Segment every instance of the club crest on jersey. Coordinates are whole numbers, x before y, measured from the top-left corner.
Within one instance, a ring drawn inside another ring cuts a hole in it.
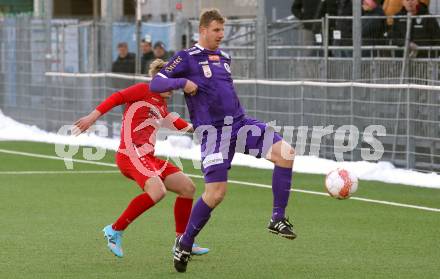
[[[209,66],[210,65],[202,65],[202,70],[203,68],[204,75],[206,78],[210,78],[212,76],[212,72]]]
[[[227,72],[230,73],[231,73],[231,71],[230,67],[228,63],[224,63],[224,67]]]

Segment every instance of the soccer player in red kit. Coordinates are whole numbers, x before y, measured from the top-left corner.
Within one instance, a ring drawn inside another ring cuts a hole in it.
[[[123,251],[121,245],[123,231],[139,216],[160,201],[165,195],[167,190],[174,192],[178,195],[175,202],[174,211],[176,230],[176,235],[179,236],[184,232],[190,216],[195,190],[192,180],[177,167],[170,163],[154,156],[154,147],[156,133],[159,127],[165,127],[177,130],[192,132],[192,125],[168,112],[166,99],[171,96],[171,92],[151,94],[148,83],[139,83],[113,94],[96,107],[91,113],[75,122],[73,134],[78,134],[83,132],[93,125],[98,118],[113,108],[120,105],[126,104],[122,122],[120,145],[116,154],[116,163],[122,174],[136,182],[144,192],[134,198],[116,221],[103,229],[104,235],[107,240],[108,247],[113,254],[119,257],[123,257]],[[166,63],[158,58],[150,65],[150,74],[156,74]],[[207,253],[209,249],[193,245],[192,254],[202,255]]]

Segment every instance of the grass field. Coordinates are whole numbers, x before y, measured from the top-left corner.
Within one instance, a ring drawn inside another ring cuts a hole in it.
[[[272,190],[231,183],[225,200],[214,212],[210,221],[198,238],[199,243],[212,249],[208,255],[194,258],[189,264],[187,274],[176,274],[172,265],[171,247],[174,239],[173,203],[175,197],[173,192],[130,226],[124,236],[125,257],[121,259],[112,256],[107,249],[101,231],[102,227],[114,221],[127,204],[139,191],[136,185],[118,173],[115,167],[81,163],[74,163],[75,170],[67,173],[63,161],[5,153],[0,150],[0,278],[220,278],[440,278],[440,212],[432,212],[418,209],[371,203],[352,199],[341,201],[325,196],[293,192],[287,213],[294,222],[299,237],[292,242],[268,233],[265,228],[271,212]],[[440,190],[365,181],[360,181],[357,197],[436,208],[440,208]],[[233,166],[229,179],[270,185],[272,171]],[[23,142],[0,142],[0,149],[55,156],[53,145]],[[294,174],[293,188],[323,192],[323,175]],[[200,171],[193,168],[191,162],[185,161],[184,172],[199,175]],[[203,189],[202,179],[195,178],[199,196]],[[109,151],[103,162],[113,163],[113,153]],[[97,171],[85,174],[81,171]]]

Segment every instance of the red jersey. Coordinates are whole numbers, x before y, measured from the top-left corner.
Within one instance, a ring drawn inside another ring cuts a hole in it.
[[[179,130],[187,128],[190,125],[184,120],[169,113],[167,109],[167,105],[165,99],[158,94],[151,93],[149,89],[149,85],[145,83],[139,83],[114,93],[95,108],[102,114],[104,114],[116,106],[126,104],[122,120],[121,137],[119,152],[126,149],[127,145],[132,144],[137,152],[142,152],[138,156],[154,153],[154,147],[156,140],[156,133],[160,127],[164,127]]]

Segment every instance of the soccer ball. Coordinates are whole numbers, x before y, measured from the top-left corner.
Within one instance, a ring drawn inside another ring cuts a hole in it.
[[[331,196],[338,199],[346,199],[350,197],[357,190],[358,186],[358,181],[357,177],[348,171],[342,168],[338,168],[328,173],[325,180],[325,185],[328,193]]]

